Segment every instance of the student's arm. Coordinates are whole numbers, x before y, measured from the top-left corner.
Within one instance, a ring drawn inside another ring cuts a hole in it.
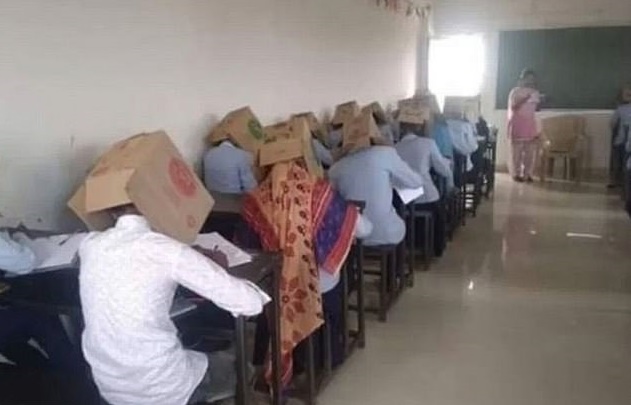
[[[264,305],[270,301],[269,297],[254,285],[246,281],[235,278],[229,275],[224,269],[189,246],[182,245],[172,268],[172,276],[176,282],[214,303],[221,308],[231,313],[235,316],[241,315],[248,316],[253,316],[261,313]]]
[[[258,184],[253,172],[253,159],[249,157],[245,159],[239,169],[239,177],[241,185],[241,189],[247,192],[252,190],[256,188]]]
[[[11,239],[11,237],[6,233],[0,231],[0,269],[15,274],[25,274],[30,272],[34,269],[36,262],[36,258],[34,252],[29,248]]]
[[[320,163],[328,167],[333,165],[333,158],[331,152],[325,147],[324,147],[320,141],[316,139],[312,139],[312,144],[316,157]]]
[[[422,177],[413,170],[398,154],[394,148],[388,148],[388,156],[390,164],[391,175],[395,186],[403,188],[412,188],[414,189],[423,186],[423,182]]]
[[[431,166],[437,173],[446,178],[448,189],[453,188],[453,174],[448,160],[442,156],[435,141],[432,141],[431,144],[430,156],[430,160]]]

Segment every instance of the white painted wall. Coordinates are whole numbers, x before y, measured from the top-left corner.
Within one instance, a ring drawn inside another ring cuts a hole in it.
[[[0,215],[0,225],[24,219],[28,224],[51,228],[68,222],[65,200],[97,156],[114,141],[139,132],[165,128],[192,164],[197,161],[203,150],[203,139],[211,126],[228,111],[249,103],[264,123],[270,123],[296,111],[311,110],[325,114],[333,105],[347,100],[391,102],[413,94],[416,72],[417,20],[378,9],[373,1],[363,0],[0,0]]]
[[[495,110],[495,97],[498,63],[499,30],[532,29],[581,26],[627,25],[631,23],[631,0],[500,0],[435,0],[432,24],[435,36],[441,36],[466,33],[484,33],[486,49],[486,65],[482,96],[482,106],[484,115],[501,130],[498,148],[498,163],[503,166],[509,161],[509,153],[506,138],[506,110]],[[542,117],[555,114],[576,113],[586,116],[588,136],[592,139],[587,165],[595,172],[603,172],[608,165],[610,136],[609,127],[610,111],[586,111],[548,111],[541,113]]]

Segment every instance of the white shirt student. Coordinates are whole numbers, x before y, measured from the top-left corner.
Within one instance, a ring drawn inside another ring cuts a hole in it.
[[[114,227],[104,232],[91,234],[81,246],[80,292],[85,325],[82,342],[84,353],[101,394],[109,403],[119,405],[185,405],[212,366],[204,354],[183,349],[169,314],[176,288],[181,285],[212,301],[217,305],[235,315],[253,316],[260,313],[269,298],[250,283],[231,277],[223,268],[190,247],[152,230],[145,218],[135,215],[125,215],[120,217]]]
[[[208,190],[222,193],[237,194],[241,194],[250,191],[258,185],[253,172],[254,159],[251,153],[237,147],[231,141],[223,141],[220,145],[210,148],[206,153],[203,160],[204,168],[204,181]]]
[[[403,160],[417,173],[423,178],[424,194],[414,201],[417,203],[430,203],[440,200],[440,195],[433,181],[430,173],[430,169],[434,169],[438,174],[446,178],[447,182],[447,188],[452,189],[454,185],[453,174],[448,160],[442,156],[434,139],[426,137],[421,137],[416,134],[411,132],[407,132],[396,146],[396,150]]]

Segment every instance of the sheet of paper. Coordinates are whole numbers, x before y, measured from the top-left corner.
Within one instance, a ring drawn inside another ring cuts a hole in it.
[[[233,267],[248,263],[252,261],[252,256],[239,248],[224,238],[219,233],[213,232],[215,233],[204,234],[200,234],[193,245],[197,245],[209,250],[213,250],[216,246],[220,250],[227,256],[229,267]]]
[[[23,234],[16,234],[15,239],[28,247],[34,252],[37,259],[36,267],[34,272],[42,272],[49,271],[73,265],[76,262],[79,246],[88,235],[88,233],[75,233],[77,234],[56,235],[48,237],[32,239]]]
[[[423,186],[415,189],[407,189],[395,188],[395,190],[404,204],[408,204],[424,194]]]
[[[183,298],[178,298],[173,301],[172,306],[170,310],[170,317],[175,318],[179,316],[187,313],[196,309],[197,309],[197,305],[193,302],[187,299]]]

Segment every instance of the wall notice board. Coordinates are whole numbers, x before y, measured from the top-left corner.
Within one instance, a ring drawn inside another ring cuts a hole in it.
[[[615,107],[617,94],[624,83],[631,82],[631,26],[627,27],[608,27],[555,29],[520,31],[505,31],[500,33],[498,79],[496,94],[496,109],[506,109],[509,91],[515,86],[520,73],[525,68],[532,68],[537,72],[540,90],[548,97],[544,108],[583,109],[610,109]]]

